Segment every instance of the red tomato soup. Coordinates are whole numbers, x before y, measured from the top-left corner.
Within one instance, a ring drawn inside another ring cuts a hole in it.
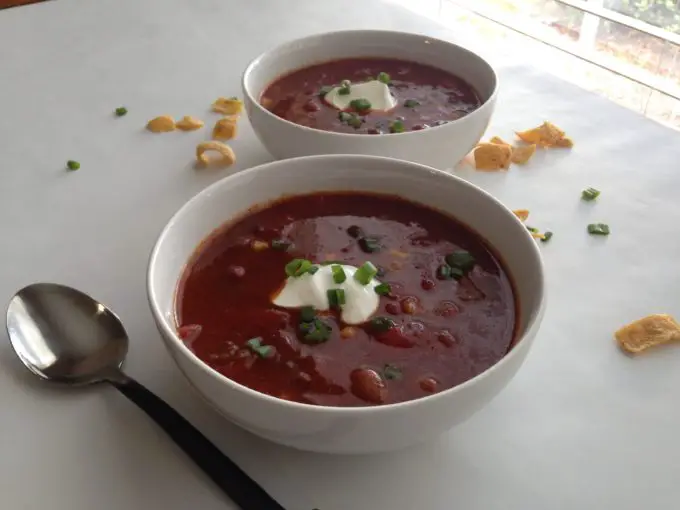
[[[441,212],[393,196],[362,193],[325,192],[286,198],[255,210],[215,232],[201,244],[187,265],[179,284],[176,305],[179,335],[194,353],[208,365],[228,378],[257,391],[284,399],[323,406],[363,406],[409,401],[454,387],[483,372],[503,358],[510,349],[515,335],[516,307],[511,282],[499,259],[476,233]],[[327,306],[286,308],[272,304],[283,288],[318,283],[323,304],[334,306],[327,311]],[[369,314],[364,322],[350,325],[343,321],[351,307]],[[376,304],[375,310],[358,307],[370,301]],[[348,291],[337,294],[343,285]],[[350,268],[360,268],[351,275]]]
[[[413,62],[391,59],[363,58],[353,58],[328,62],[297,70],[274,81],[262,94],[261,104],[279,117],[304,126],[329,131],[358,134],[385,134],[425,129],[458,119],[479,108],[482,102],[474,89],[462,79],[440,69]],[[345,93],[349,94],[354,86],[374,80],[386,85],[395,105],[387,110],[376,109],[380,104],[359,104],[343,108],[329,103],[328,92],[334,87],[346,86]]]

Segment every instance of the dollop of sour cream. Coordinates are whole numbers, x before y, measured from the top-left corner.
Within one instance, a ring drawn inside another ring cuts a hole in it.
[[[343,95],[339,93],[342,87],[339,86],[332,89],[324,96],[325,101],[340,110],[345,110],[349,108],[351,101],[358,99],[365,99],[369,101],[371,105],[371,110],[387,111],[393,109],[397,104],[397,100],[393,97],[387,84],[377,80],[373,80],[365,82],[351,84],[349,94]]]
[[[331,289],[343,289],[345,294],[345,304],[340,307],[341,320],[346,324],[355,325],[367,322],[378,309],[380,298],[374,288],[381,283],[373,277],[366,286],[353,278],[358,268],[350,265],[339,264],[343,269],[347,279],[342,283],[335,283],[332,271],[332,265],[321,265],[315,274],[306,273],[298,277],[288,277],[281,291],[273,297],[272,301],[274,305],[285,308],[299,308],[305,306],[311,306],[321,311],[330,309],[327,292]]]

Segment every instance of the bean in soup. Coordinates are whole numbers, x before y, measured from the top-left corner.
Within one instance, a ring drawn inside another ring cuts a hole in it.
[[[477,234],[441,212],[389,195],[325,192],[282,199],[248,214],[214,233],[195,251],[180,280],[176,303],[179,334],[201,360],[230,379],[259,392],[294,401],[325,406],[362,406],[401,402],[433,394],[461,384],[497,363],[509,351],[514,337],[516,310],[512,286],[500,260]]]
[[[261,104],[279,117],[304,126],[329,131],[358,134],[386,134],[425,129],[463,117],[481,106],[482,101],[472,86],[452,74],[437,68],[413,62],[394,59],[353,58],[322,63],[295,71],[274,81],[262,94]]]

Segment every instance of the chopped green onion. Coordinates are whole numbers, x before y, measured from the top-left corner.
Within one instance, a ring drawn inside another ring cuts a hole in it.
[[[287,276],[293,277],[297,277],[301,276],[310,270],[314,266],[311,262],[305,259],[294,259],[286,265],[285,268],[285,272]]]
[[[398,366],[391,364],[385,364],[383,370],[383,374],[386,380],[397,380],[402,378],[402,370]]]
[[[276,239],[271,241],[271,248],[282,251],[288,251],[292,245],[292,243],[291,242],[279,239]]]
[[[323,86],[319,91],[318,95],[322,98],[331,91],[334,87],[330,86]]]
[[[370,102],[367,99],[361,98],[350,101],[349,106],[355,110],[359,112],[364,112],[370,110],[372,106]]]
[[[589,234],[593,235],[597,235],[606,236],[610,234],[610,228],[607,224],[600,223],[596,224],[589,224],[587,228]]]
[[[115,109],[115,115],[119,117],[126,115],[128,112],[127,108],[123,107],[119,107]]]
[[[356,129],[360,128],[363,122],[363,120],[355,114],[350,114],[350,118],[347,120],[347,124],[352,127]]]
[[[377,80],[383,83],[388,84],[390,83],[391,79],[390,80],[390,75],[384,72],[380,72],[377,77]]]
[[[350,237],[354,238],[358,238],[363,236],[364,235],[363,231],[359,226],[355,225],[351,225],[351,226],[347,228],[347,232]]]
[[[526,226],[526,228],[529,232],[533,233],[537,233],[539,232],[538,228],[533,227],[529,226]]]
[[[317,265],[313,265],[307,269],[306,273],[312,275],[313,275],[319,270],[319,266]]]
[[[340,265],[332,265],[331,269],[334,282],[337,284],[340,284],[346,281],[346,275],[344,270],[342,266]]]
[[[303,322],[311,322],[315,319],[316,315],[316,310],[311,306],[305,306],[301,308],[300,309],[300,320]]]
[[[327,341],[330,337],[331,331],[331,327],[321,320],[317,318],[309,322],[304,322],[299,325],[299,330],[302,335],[302,339],[304,343],[313,344],[318,344]]]
[[[354,279],[363,285],[368,285],[374,276],[376,275],[378,271],[375,265],[373,265],[370,261],[366,261],[361,267],[360,266],[354,274]]]
[[[265,358],[271,357],[275,351],[275,347],[268,345],[262,345],[262,337],[256,337],[248,340],[246,344],[252,351],[260,356],[260,357]]]
[[[546,231],[543,235],[543,238],[541,238],[542,243],[543,242],[547,242],[552,238],[554,234],[550,231]]]
[[[360,249],[366,253],[374,253],[380,251],[381,246],[379,240],[375,238],[369,237],[361,237],[358,242]]]
[[[376,332],[384,332],[396,326],[396,324],[391,318],[379,316],[371,319],[370,324],[372,330]]]
[[[70,170],[78,170],[80,167],[80,163],[76,161],[72,160],[68,160],[70,161],[67,161],[67,168]]]
[[[347,112],[341,111],[338,113],[338,117],[341,122],[347,122],[352,118],[352,114],[351,114]]]
[[[404,102],[404,106],[408,108],[413,108],[417,106],[420,106],[421,103],[418,101],[414,99],[408,99]]]
[[[320,263],[320,264],[325,266],[329,265],[333,265],[344,264],[344,261],[338,260],[327,260]]]
[[[436,277],[440,280],[448,280],[452,278],[451,271],[452,267],[447,264],[441,264],[437,269],[436,273]]]
[[[345,292],[343,289],[327,289],[327,296],[330,308],[334,309],[338,309],[346,303]]]
[[[390,124],[390,132],[393,133],[401,133],[405,131],[405,126],[402,120],[396,120]]]
[[[582,192],[582,199],[587,201],[591,201],[596,199],[600,194],[600,191],[594,188],[590,187],[585,189]]]
[[[351,82],[348,80],[342,80],[340,84],[340,89],[338,90],[338,94],[341,95],[349,95],[351,90]]]
[[[376,293],[383,296],[388,295],[391,291],[391,287],[389,284],[385,283],[380,283],[382,284],[377,285],[374,289]]]
[[[464,250],[459,250],[450,254],[445,257],[446,263],[453,268],[457,268],[464,272],[470,271],[475,264],[475,259],[468,251]]]

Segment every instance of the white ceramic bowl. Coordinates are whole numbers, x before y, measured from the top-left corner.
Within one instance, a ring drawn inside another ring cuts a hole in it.
[[[515,215],[490,195],[466,181],[429,167],[388,158],[350,155],[326,155],[284,160],[263,165],[232,175],[212,185],[194,197],[174,215],[162,232],[151,254],[148,270],[148,295],[152,312],[167,349],[190,382],[212,405],[231,421],[264,438],[299,449],[332,453],[364,453],[397,449],[438,435],[468,418],[492,399],[511,379],[524,361],[540,323],[544,308],[544,284],[541,258],[535,242]],[[219,374],[195,356],[177,336],[174,309],[177,284],[187,261],[197,247],[213,230],[257,204],[265,203],[282,196],[323,190],[361,190],[393,194],[440,209],[470,226],[492,245],[499,254],[514,282],[520,311],[518,341],[509,354],[488,370],[459,386],[421,399],[382,406],[359,408],[322,407],[286,401],[251,390]]]
[[[318,154],[362,154],[392,157],[425,164],[441,169],[450,169],[467,154],[480,140],[488,125],[495,105],[498,85],[497,76],[490,64],[476,54],[456,44],[416,34],[387,31],[360,30],[325,33],[291,41],[261,55],[251,62],[243,74],[243,89],[246,109],[253,128],[269,152],[278,159]],[[466,116],[443,125],[406,133],[377,135],[335,133],[302,126],[276,116],[261,106],[259,100],[266,87],[282,75],[317,63],[351,57],[375,57],[396,58],[430,65],[450,72],[468,82],[478,92],[483,102],[482,106]]]

